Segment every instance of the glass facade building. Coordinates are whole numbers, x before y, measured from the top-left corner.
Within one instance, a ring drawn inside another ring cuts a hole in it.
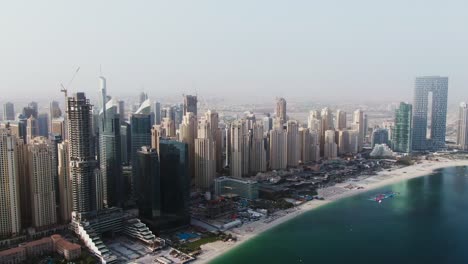
[[[392,132],[392,139],[391,139],[393,151],[407,153],[411,152],[412,148],[412,127],[411,129],[412,121],[412,106],[413,105],[401,102],[399,107],[395,113],[395,123],[394,128]]]

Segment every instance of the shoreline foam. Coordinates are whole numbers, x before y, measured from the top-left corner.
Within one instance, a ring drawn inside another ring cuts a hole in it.
[[[396,169],[390,171],[384,170],[372,176],[360,177],[356,180],[337,184],[333,186],[318,190],[319,196],[323,196],[326,200],[313,200],[298,206],[285,215],[280,217],[269,223],[264,223],[263,220],[246,224],[230,231],[233,235],[237,236],[237,242],[225,242],[219,241],[201,246],[202,252],[193,263],[201,264],[202,263],[208,263],[218,257],[239,246],[249,240],[266,231],[290,220],[298,216],[322,206],[338,200],[376,189],[403,181],[419,177],[428,175],[439,169],[450,167],[464,166],[468,166],[468,160],[441,160],[439,161],[423,161],[418,164]],[[363,187],[365,189],[347,189],[343,187],[350,184]]]

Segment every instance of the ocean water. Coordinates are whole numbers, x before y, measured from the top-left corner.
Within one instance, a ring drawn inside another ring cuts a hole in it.
[[[265,232],[214,260],[209,264],[283,263],[373,263],[377,264],[418,263],[426,264],[437,263],[468,263],[468,167],[454,167],[442,169],[429,175],[405,181],[334,202],[300,216]],[[383,200],[381,204],[367,200],[372,196],[387,191],[400,192],[396,197]]]

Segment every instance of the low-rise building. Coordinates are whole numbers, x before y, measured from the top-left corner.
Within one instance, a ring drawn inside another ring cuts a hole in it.
[[[67,260],[73,260],[79,258],[81,254],[81,246],[78,244],[73,243],[68,241],[61,236],[59,235],[52,235],[51,238],[53,242],[54,248],[54,249],[57,253],[61,255]]]
[[[258,189],[258,185],[257,181],[239,179],[235,178],[227,177],[220,177],[215,180],[215,195],[219,196],[223,196],[236,195],[246,199],[253,200],[258,199],[259,192]]]

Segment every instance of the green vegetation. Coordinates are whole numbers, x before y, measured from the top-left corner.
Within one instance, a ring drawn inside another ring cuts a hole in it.
[[[222,239],[221,236],[212,235],[208,235],[210,236],[203,237],[196,241],[183,244],[180,244],[177,249],[187,254],[200,250],[202,245],[214,242]]]
[[[410,156],[406,156],[401,158],[396,162],[399,164],[409,166],[414,164],[414,162],[411,158]]]

